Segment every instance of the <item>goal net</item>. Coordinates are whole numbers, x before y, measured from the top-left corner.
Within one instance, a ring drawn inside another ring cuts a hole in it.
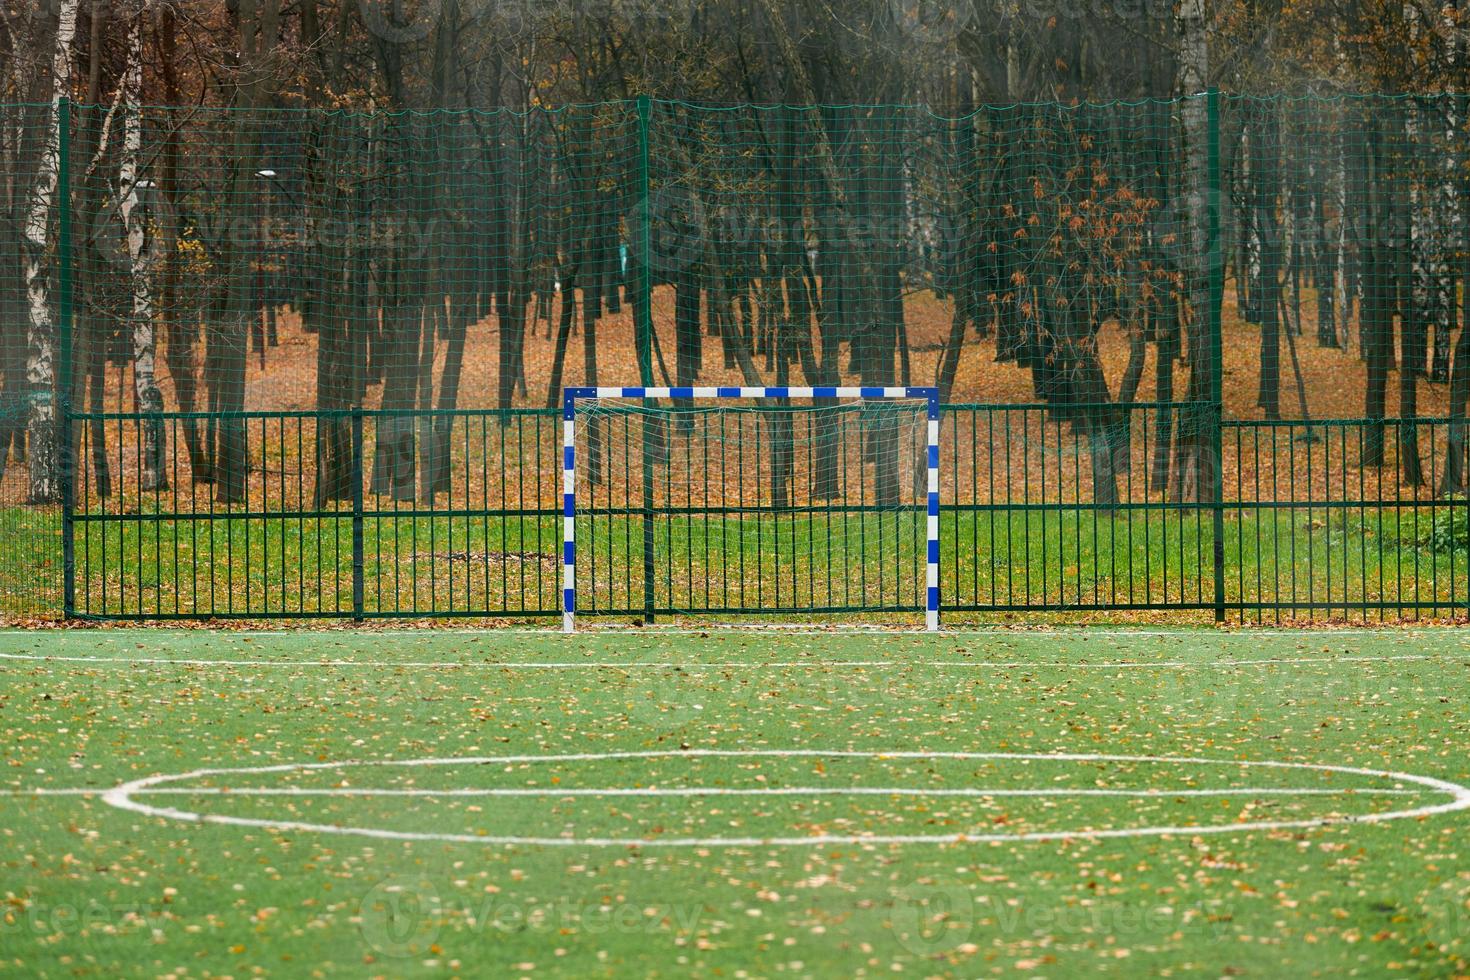
[[[577,615],[625,616],[646,622],[670,613],[779,615],[921,614],[928,629],[938,629],[938,397],[933,388],[790,388],[568,388],[564,408],[563,629],[573,631]]]

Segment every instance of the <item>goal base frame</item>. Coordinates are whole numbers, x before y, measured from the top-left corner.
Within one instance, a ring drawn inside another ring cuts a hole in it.
[[[576,450],[576,406],[579,401],[615,400],[726,399],[792,399],[917,400],[927,402],[927,451],[925,619],[926,632],[939,631],[939,443],[940,413],[939,392],[936,387],[871,386],[675,387],[597,387],[570,387],[563,389],[563,470],[562,633],[571,634],[576,630]]]

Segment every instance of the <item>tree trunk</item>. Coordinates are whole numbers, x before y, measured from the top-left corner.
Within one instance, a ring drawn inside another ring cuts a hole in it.
[[[1410,317],[1401,321],[1401,368],[1399,374],[1399,405],[1400,425],[1399,452],[1404,482],[1409,486],[1418,487],[1423,485],[1424,479],[1418,443],[1417,412],[1417,385],[1419,374],[1408,366],[1423,362],[1426,343],[1423,324],[1414,322]]]
[[[684,269],[676,275],[675,321],[675,370],[676,384],[682,386],[693,385],[697,380],[702,359],[702,336],[699,317],[700,309],[700,290],[696,270]]]
[[[1470,327],[1462,327],[1455,348],[1449,383],[1449,403],[1448,444],[1441,493],[1446,496],[1465,493],[1467,485],[1466,474],[1467,425],[1466,420],[1467,403],[1470,399]],[[1466,305],[1463,320],[1470,324],[1470,290],[1465,290],[1462,302]],[[1465,275],[1470,277],[1470,257],[1462,261]]]
[[[1255,108],[1257,117],[1251,131],[1251,183],[1253,194],[1253,233],[1258,245],[1259,278],[1252,292],[1252,306],[1261,326],[1259,363],[1260,369],[1257,403],[1267,420],[1280,419],[1280,308],[1282,241],[1278,218],[1277,198],[1279,187],[1279,118],[1273,103],[1260,103]]]
[[[1155,437],[1152,463],[1149,478],[1149,489],[1154,492],[1164,492],[1170,485],[1170,461],[1174,435],[1173,412],[1169,407],[1160,407],[1157,411],[1155,421]],[[1162,406],[1168,406],[1174,399],[1174,363],[1177,357],[1177,341],[1161,340],[1156,346],[1156,400]]]
[[[163,258],[160,306],[165,342],[164,358],[173,384],[179,412],[187,416],[197,412],[197,369],[194,350],[198,335],[198,318],[179,308],[180,264],[176,248],[170,248]],[[178,111],[171,109],[164,144],[158,192],[167,204],[169,220],[178,214],[178,177],[181,152]],[[177,15],[171,6],[164,6],[159,25],[162,73],[166,104],[177,107],[181,101],[176,62]],[[185,418],[181,423],[193,481],[209,478],[209,464],[200,440],[197,419]],[[175,243],[176,226],[168,229],[170,245]]]
[[[1187,278],[1190,314],[1186,332],[1190,375],[1186,399],[1199,405],[1211,400],[1220,365],[1214,363],[1209,339],[1219,311],[1213,309],[1209,275],[1221,244],[1209,238],[1208,215],[1212,203],[1208,159],[1208,125],[1206,100],[1198,96],[1208,85],[1208,35],[1204,0],[1181,0],[1178,16],[1181,46],[1178,71],[1180,93],[1186,97],[1182,110],[1186,144],[1185,163],[1189,241]],[[1189,424],[1180,434],[1179,472],[1175,478],[1179,484],[1178,499],[1184,499],[1192,476],[1195,500],[1212,500],[1218,491],[1218,477],[1204,424]],[[1165,359],[1162,347],[1159,352],[1160,363]]]
[[[1147,344],[1142,328],[1129,331],[1129,357],[1120,386],[1117,402],[1120,407],[1116,410],[1116,419],[1111,438],[1113,457],[1113,469],[1119,473],[1131,472],[1131,431],[1132,409],[1121,407],[1134,403],[1146,364]]]
[[[577,304],[574,286],[570,278],[564,278],[561,284],[559,317],[549,381],[546,405],[550,408],[560,408],[565,364],[570,336],[574,328]]]
[[[139,195],[140,157],[143,147],[142,92],[143,10],[135,11],[129,29],[123,101],[125,105],[123,153],[119,171],[121,214],[126,234],[132,304],[131,314],[136,411],[147,415],[163,412],[163,400],[155,378],[155,332],[152,282],[153,267],[159,250],[157,241],[150,243],[149,219]],[[141,422],[141,491],[165,490],[168,484],[164,458],[166,443],[162,419],[149,417]]]
[[[378,422],[372,485],[374,493],[391,496],[394,500],[406,502],[414,500],[416,487],[416,457],[414,412],[418,387],[419,357],[423,319],[421,307],[400,300],[384,309],[385,358],[386,365],[381,406],[386,414]]]
[[[105,410],[105,388],[107,360],[106,337],[93,318],[89,315],[78,320],[78,333],[87,349],[83,361],[86,378],[85,386],[88,400],[88,411],[93,417],[89,423],[89,439],[96,494],[103,499],[111,498],[114,490],[110,462],[107,451],[106,422],[100,417]]]
[[[1377,121],[1370,117],[1365,147],[1367,215],[1363,239],[1361,336],[1367,371],[1365,393],[1365,417],[1368,421],[1363,437],[1362,466],[1380,468],[1384,461],[1384,426],[1387,380],[1391,367],[1394,296],[1392,242],[1382,184],[1385,179]]]
[[[52,212],[59,194],[70,194],[70,188],[58,188],[61,140],[70,136],[60,132],[60,101],[69,95],[72,71],[71,49],[75,36],[80,0],[61,0],[50,77],[52,92],[48,114],[48,129],[27,214],[24,232],[26,247],[25,281],[29,315],[27,341],[27,380],[32,396],[28,425],[29,444],[29,501],[33,503],[59,503],[62,491],[62,466],[70,462],[59,460],[56,399],[58,328],[53,318],[50,276],[52,271],[47,268]]]
[[[249,457],[244,419],[246,362],[252,317],[254,281],[252,249],[226,235],[229,277],[223,315],[212,317],[207,337],[205,380],[210,393],[212,411],[218,415],[213,472],[216,497],[224,505],[243,503],[247,500]],[[254,110],[262,104],[269,73],[267,61],[277,42],[281,0],[238,0],[239,48],[241,71],[237,86],[238,106],[232,129],[232,173],[226,200],[237,206],[252,201],[258,190],[258,130]],[[226,218],[232,226],[251,219],[254,215],[229,210]]]
[[[1429,323],[1436,320],[1435,302],[1438,297],[1433,256],[1435,231],[1433,216],[1425,213],[1424,190],[1411,166],[1403,183],[1407,185],[1407,194],[1401,188],[1398,195],[1407,199],[1395,209],[1402,215],[1397,223],[1404,236],[1396,253],[1398,259],[1399,311],[1399,456],[1403,480],[1409,487],[1420,487],[1424,482],[1415,419],[1417,415],[1417,379],[1425,373]],[[1420,119],[1422,104],[1414,103],[1405,114],[1402,133],[1405,155],[1412,156],[1426,135]]]
[[[600,290],[595,280],[583,292],[584,385],[595,387],[598,383],[598,339],[597,335],[598,315],[601,299]],[[593,485],[602,482],[602,444],[599,420],[595,417],[588,420],[586,427],[587,437],[587,471],[589,480]]]
[[[1073,346],[1065,354],[1074,378],[1076,402],[1084,406],[1080,420],[1087,435],[1093,486],[1093,501],[1101,510],[1111,510],[1119,501],[1113,439],[1116,433],[1118,409],[1110,405],[1110,392],[1097,354],[1095,336]]]
[[[1321,186],[1314,188],[1312,207],[1313,240],[1313,281],[1317,295],[1317,341],[1320,346],[1336,348],[1342,346],[1338,337],[1335,274],[1338,265],[1324,215],[1324,190]],[[1346,219],[1342,216],[1338,216],[1340,222]]]

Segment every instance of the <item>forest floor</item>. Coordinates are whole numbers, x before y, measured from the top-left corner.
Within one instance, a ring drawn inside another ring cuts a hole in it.
[[[1302,334],[1295,339],[1309,414],[1313,419],[1362,418],[1366,370],[1354,335],[1347,349],[1320,346],[1316,338],[1315,293],[1304,289],[1300,301]],[[316,337],[302,330],[300,318],[288,310],[279,315],[279,347],[249,357],[246,405],[250,411],[301,411],[316,408]],[[1227,283],[1223,313],[1224,395],[1227,419],[1262,419],[1257,397],[1260,373],[1260,329],[1240,319],[1233,283]],[[1029,370],[995,360],[995,337],[983,339],[970,332],[950,399],[952,403],[1016,404],[1037,402]],[[952,304],[924,291],[906,297],[911,384],[933,384],[950,325]],[[459,407],[472,409],[495,406],[498,330],[493,316],[470,326]],[[606,316],[597,324],[598,383],[637,384],[636,353],[631,309],[625,306],[619,314]],[[555,345],[553,321],[534,322],[528,334],[525,356],[528,391],[517,393],[516,406],[543,406],[560,402],[547,391]],[[1099,349],[1111,392],[1116,396],[1129,354],[1124,327],[1110,319],[1099,334]],[[674,314],[672,289],[663,286],[655,291],[654,317],[663,361],[671,374],[674,368]],[[706,336],[700,384],[741,384],[739,370],[724,367],[718,339]],[[1287,338],[1282,331],[1280,415],[1288,419],[1302,417]],[[106,406],[108,411],[132,411],[131,373],[116,367],[109,372]],[[1447,410],[1448,386],[1421,378],[1418,383],[1419,416],[1444,416]],[[568,346],[563,385],[586,383],[584,340],[580,323]],[[1147,363],[1136,401],[1156,401],[1155,369],[1156,349],[1150,344]],[[167,371],[160,360],[160,381],[168,409],[176,410],[177,400]],[[1396,371],[1389,379],[1389,416],[1397,415],[1399,382]],[[1175,370],[1175,399],[1182,398],[1189,370],[1182,362]],[[377,408],[381,386],[369,390],[367,408]],[[442,372],[446,344],[438,344],[435,373]],[[774,384],[774,372],[766,371],[766,382]]]

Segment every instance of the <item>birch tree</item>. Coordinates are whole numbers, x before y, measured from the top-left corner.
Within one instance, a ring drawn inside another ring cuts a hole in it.
[[[1212,362],[1208,331],[1212,319],[1210,273],[1220,242],[1209,240],[1208,208],[1218,206],[1219,187],[1211,186],[1208,164],[1208,121],[1206,100],[1200,95],[1208,86],[1208,39],[1205,0],[1181,0],[1178,13],[1179,43],[1178,86],[1185,99],[1182,110],[1186,158],[1188,231],[1191,247],[1187,254],[1193,257],[1187,276],[1191,316],[1187,334],[1190,371],[1187,400],[1199,403],[1210,399],[1214,372],[1219,367]],[[1175,499],[1184,499],[1191,477],[1197,499],[1206,499],[1214,493],[1216,475],[1202,424],[1194,424],[1180,431],[1180,453],[1175,469]]]
[[[120,209],[126,235],[129,272],[136,409],[141,413],[162,413],[163,400],[155,378],[155,328],[151,281],[155,249],[148,246],[149,232],[147,216],[139,194],[142,184],[139,163],[143,147],[142,88],[143,27],[148,5],[144,0],[134,13],[129,27],[126,66],[123,82],[123,100],[125,104],[123,150],[119,169]],[[142,430],[142,491],[165,489],[163,424],[159,418],[144,419]]]
[[[29,311],[26,373],[31,395],[28,429],[31,450],[29,460],[30,489],[29,496],[31,503],[55,503],[61,500],[62,476],[58,447],[57,379],[56,366],[58,327],[53,314],[47,251],[52,211],[59,192],[67,193],[67,188],[58,188],[61,147],[61,104],[69,93],[72,72],[71,49],[75,38],[80,0],[61,0],[50,75],[52,92],[46,117],[47,131],[25,225],[25,283]]]

